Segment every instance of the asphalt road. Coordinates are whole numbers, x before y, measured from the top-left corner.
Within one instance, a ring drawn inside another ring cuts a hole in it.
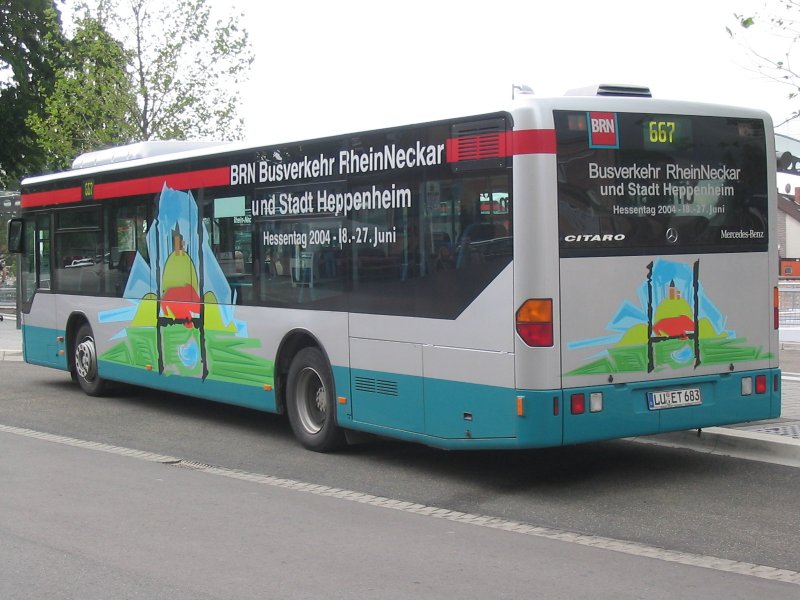
[[[1,466],[5,490],[0,496],[0,595],[6,600],[37,598],[79,598],[83,600],[116,598],[217,599],[248,598],[381,598],[469,599],[538,597],[571,599],[575,597],[672,599],[677,596],[740,598],[795,598],[798,585],[615,551],[382,507],[319,494],[178,467],[21,435],[0,432],[0,456],[17,458]]]
[[[651,547],[800,571],[800,544],[797,525],[800,520],[800,469],[621,441],[540,451],[459,453],[445,452],[410,444],[382,441],[356,446],[336,455],[321,455],[303,450],[292,438],[288,425],[282,417],[176,396],[126,387],[109,398],[90,398],[79,392],[65,373],[12,362],[0,362],[0,424],[163,454],[220,467],[285,478],[549,528],[639,543]],[[500,547],[476,541],[475,551],[491,550],[494,563],[516,565],[519,555],[504,556]],[[0,465],[16,452],[26,458],[37,453],[7,443],[0,452]],[[393,538],[378,535],[370,547],[370,556],[392,546]],[[173,468],[166,481],[180,487],[175,478],[203,475]],[[198,524],[208,520],[201,509],[209,504],[204,500],[189,510]],[[623,575],[632,566],[619,556],[611,561]],[[19,552],[43,559],[18,536]],[[83,482],[92,489],[108,479],[97,474]],[[735,597],[750,588],[725,579]],[[672,564],[672,576],[689,585],[691,579]],[[187,496],[166,501],[178,513]],[[222,477],[212,487],[240,489]],[[192,530],[193,519],[179,519],[184,531]],[[764,593],[766,597],[782,596],[783,587]],[[142,493],[138,486],[127,486],[126,494]],[[53,466],[53,482],[63,471]],[[459,565],[469,577],[469,562]],[[225,506],[230,499],[220,498],[216,506]],[[600,570],[604,558],[589,568]],[[288,504],[303,504],[305,500],[289,500]],[[702,581],[718,581],[710,575]]]

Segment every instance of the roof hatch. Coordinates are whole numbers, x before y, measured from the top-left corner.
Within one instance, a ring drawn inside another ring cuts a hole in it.
[[[649,87],[644,86],[620,84],[598,84],[567,91],[565,96],[615,96],[642,97],[651,98],[652,95]]]

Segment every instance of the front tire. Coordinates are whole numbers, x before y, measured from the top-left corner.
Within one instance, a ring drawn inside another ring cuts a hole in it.
[[[106,381],[99,376],[98,371],[97,354],[96,347],[91,327],[87,324],[83,324],[79,329],[76,338],[73,351],[73,374],[81,388],[89,396],[100,396],[105,392],[107,385]]]
[[[309,347],[301,350],[294,358],[289,368],[287,387],[287,410],[291,426],[295,436],[302,445],[308,449],[319,452],[326,452],[342,448],[346,443],[344,432],[336,423],[334,388],[332,375],[326,359],[318,348]]]

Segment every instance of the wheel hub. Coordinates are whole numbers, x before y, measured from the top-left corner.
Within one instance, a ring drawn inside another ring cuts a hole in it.
[[[79,376],[88,381],[93,380],[97,372],[96,361],[96,353],[94,343],[91,338],[86,338],[76,347],[75,360],[75,364],[76,370]]]

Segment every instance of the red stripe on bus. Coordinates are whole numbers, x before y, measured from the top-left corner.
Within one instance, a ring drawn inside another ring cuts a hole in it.
[[[99,200],[152,193],[159,193],[165,185],[173,189],[180,190],[208,187],[216,187],[230,185],[230,166],[219,168],[163,175],[137,179],[106,183],[99,183],[95,185],[93,198]]]
[[[532,154],[556,154],[557,150],[556,133],[554,129],[541,129],[539,130],[525,130],[509,132],[512,139],[511,143],[513,155]]]
[[[527,154],[556,154],[556,135],[554,129],[533,129],[489,134],[448,139],[446,144],[447,152],[447,159],[449,163],[473,160],[479,160]]]
[[[76,202],[81,201],[81,187],[75,187],[43,192],[29,193],[25,193],[21,194],[21,208],[28,208]]]
[[[182,190],[206,187],[228,186],[230,182],[230,167],[226,166],[218,168],[164,175],[106,183],[99,183],[94,186],[93,199],[100,200],[160,192],[165,184],[173,189]],[[80,202],[82,198],[82,187],[76,187],[44,192],[21,194],[21,207],[28,208]]]

